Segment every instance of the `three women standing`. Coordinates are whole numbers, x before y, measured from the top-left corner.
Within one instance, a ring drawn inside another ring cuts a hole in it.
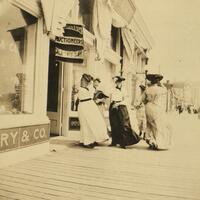
[[[145,134],[145,139],[146,141],[152,149],[168,149],[171,144],[171,131],[166,119],[166,114],[163,108],[161,100],[166,91],[165,87],[160,84],[160,80],[162,80],[163,76],[156,74],[148,74],[146,78],[152,83],[145,91],[147,102],[145,106],[146,118],[147,122]],[[81,78],[81,86],[79,92],[79,106],[78,111],[79,119],[81,127],[81,137],[80,141],[83,146],[89,148],[93,148],[95,145],[95,143],[102,142],[108,140],[107,129],[103,116],[94,101],[94,95],[89,89],[92,83],[92,77],[88,74],[83,74]],[[122,91],[122,83],[125,79],[119,76],[115,76],[114,79],[115,83],[115,87],[111,95],[111,103],[109,109],[109,119],[111,128],[111,132],[112,142],[109,146],[115,146],[120,145],[121,148],[138,143],[141,139],[141,137],[135,133],[131,126],[128,110],[125,101],[125,97]]]

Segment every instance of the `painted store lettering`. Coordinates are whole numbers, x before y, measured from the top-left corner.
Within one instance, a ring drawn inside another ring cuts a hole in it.
[[[0,135],[0,147],[8,146],[9,144],[9,140],[13,141],[12,142],[12,144],[16,144],[16,138],[19,133],[20,132],[15,131],[17,132],[3,133]]]
[[[25,127],[22,127],[10,129],[6,129],[0,130],[0,152],[1,152],[22,147],[28,146],[42,142],[47,141],[49,137],[49,126],[50,125],[46,124],[45,125]]]
[[[35,130],[33,135],[34,139],[38,140],[37,139],[46,137],[46,132],[44,128],[40,128],[42,129],[35,129]]]
[[[22,132],[22,136],[21,141],[24,142],[29,142],[29,134],[27,130],[25,130]]]
[[[68,44],[79,45],[83,45],[83,39],[81,38],[82,39],[70,37],[56,37],[56,39],[55,39],[57,43],[64,44]]]
[[[71,24],[66,24],[68,25],[64,28],[68,30],[74,30],[72,31],[79,32],[81,34],[83,34],[83,27],[81,26],[79,26]]]

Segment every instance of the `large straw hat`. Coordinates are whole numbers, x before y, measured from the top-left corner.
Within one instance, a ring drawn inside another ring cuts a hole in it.
[[[151,83],[155,83],[161,81],[163,78],[163,76],[159,74],[147,74],[146,77],[146,79],[150,81]]]

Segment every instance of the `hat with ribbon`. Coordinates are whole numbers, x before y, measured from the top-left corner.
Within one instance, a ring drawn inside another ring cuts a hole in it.
[[[141,84],[141,85],[138,86],[140,87],[143,92],[146,88],[145,86]]]
[[[125,81],[125,78],[121,76],[115,76],[112,78],[116,81],[114,82],[120,82]]]
[[[100,78],[96,78],[92,81],[98,81],[100,83],[101,82]]]
[[[88,82],[89,82],[94,79],[93,78],[91,75],[85,73],[82,75],[82,79],[83,78]]]
[[[95,93],[94,97],[97,99],[110,98],[108,96],[103,93],[103,91],[99,90]]]
[[[163,76],[159,74],[147,74],[146,77],[146,79],[150,81],[152,83],[156,83],[162,80],[163,78]]]

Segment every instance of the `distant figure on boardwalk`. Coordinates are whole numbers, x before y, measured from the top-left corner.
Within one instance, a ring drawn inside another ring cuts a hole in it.
[[[200,119],[200,106],[197,111],[198,111],[198,119]]]
[[[121,92],[122,86],[122,81],[126,80],[125,79],[125,78],[119,76],[115,76],[114,78],[116,86],[113,91],[111,95],[111,102],[109,110],[109,118],[111,127],[111,131],[112,143],[108,146],[115,146],[119,144],[121,148],[126,148],[126,146],[135,144],[139,142],[140,138],[135,132],[132,128],[130,122],[129,114],[124,100],[124,96],[122,90]]]
[[[92,82],[92,77],[88,74],[83,74],[81,78],[81,86],[79,90],[79,103],[78,112],[81,129],[80,130],[81,135],[80,137],[80,141],[81,145],[87,148],[94,148],[98,143],[99,142],[103,142],[109,139],[109,138],[107,134],[107,130],[105,122],[100,111],[94,101],[92,92],[89,90],[91,82]]]
[[[182,105],[179,105],[178,104],[177,109],[180,115],[183,111]]]
[[[137,96],[135,103],[136,113],[136,117],[138,122],[139,132],[140,132],[139,135],[143,138],[145,139],[146,122],[145,103],[146,105],[146,95],[145,91],[146,87],[143,85],[138,86],[140,87],[140,92],[141,92],[139,96],[138,98]]]
[[[160,80],[164,77],[158,74],[147,74],[147,78],[151,83],[151,85],[146,89],[147,101],[148,101],[145,108],[146,110],[147,123],[146,136],[146,141],[152,149],[169,149],[171,145],[171,130],[168,123],[167,124],[166,114],[161,103],[162,96],[166,94],[166,88],[160,84]]]

